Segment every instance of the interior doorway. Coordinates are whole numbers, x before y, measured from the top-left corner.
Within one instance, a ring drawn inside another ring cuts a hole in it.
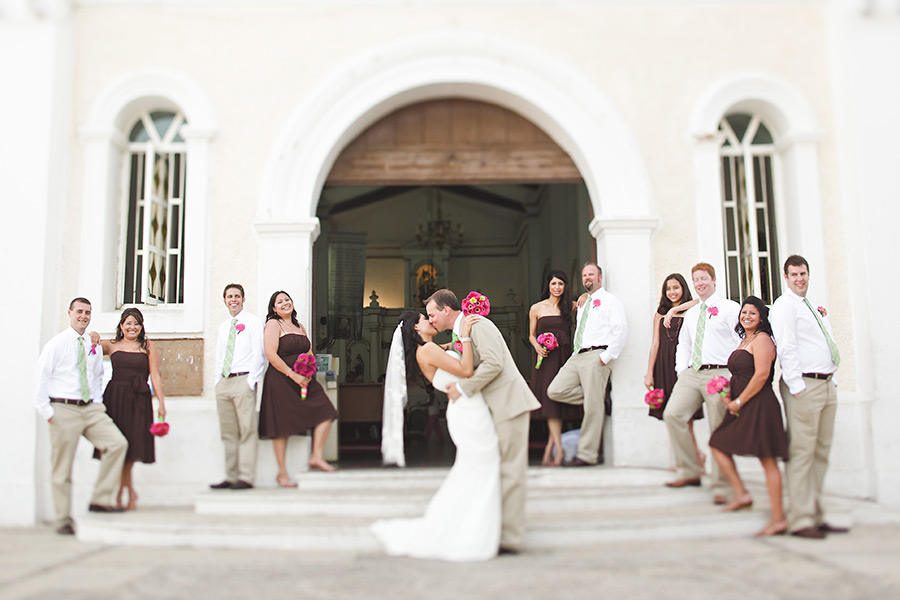
[[[491,319],[500,327],[523,375],[529,377],[533,352],[528,341],[528,307],[539,299],[546,273],[551,269],[564,269],[577,287],[581,263],[595,254],[587,226],[593,216],[586,188],[569,156],[533,123],[500,106],[464,99],[442,99],[406,106],[372,125],[343,150],[327,179],[316,209],[322,230],[314,246],[314,310],[317,354],[331,354],[340,360],[338,379],[340,403],[339,442],[341,464],[379,464],[381,389],[391,336],[400,313],[407,309],[423,310],[422,301],[436,288],[447,287],[462,296],[475,288],[492,299]],[[406,419],[407,465],[416,466],[451,464],[454,452],[442,417],[447,399],[424,384],[410,391]],[[335,279],[363,277],[363,294],[356,298],[352,316],[343,316],[335,301]],[[347,233],[364,246],[365,266],[336,273],[334,255],[347,249]],[[532,427],[536,446],[546,431],[538,421]],[[335,319],[357,324],[347,328],[335,327]]]

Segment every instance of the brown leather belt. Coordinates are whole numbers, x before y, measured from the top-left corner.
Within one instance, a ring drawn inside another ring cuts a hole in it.
[[[594,346],[586,348],[583,348],[578,351],[579,354],[595,350],[603,350],[607,349],[608,345],[601,345],[597,346]]]
[[[247,375],[250,373],[248,372],[239,372],[235,373],[231,373],[226,377],[230,378],[240,376]]]
[[[824,380],[826,381],[831,379],[834,373],[827,373],[829,374],[821,373],[803,373],[802,376],[804,378],[809,378],[819,380]]]
[[[723,369],[727,368],[727,365],[711,364],[703,364],[699,367],[698,371],[701,371],[713,369]]]
[[[49,399],[51,403],[59,403],[71,405],[82,406],[86,406],[92,403],[90,400],[86,401],[80,399],[52,398]]]

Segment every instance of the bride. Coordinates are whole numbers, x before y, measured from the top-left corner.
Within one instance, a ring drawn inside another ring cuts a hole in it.
[[[381,520],[374,523],[370,528],[390,555],[458,561],[488,560],[498,555],[501,521],[500,457],[497,435],[491,415],[482,395],[478,394],[471,397],[463,396],[448,405],[446,414],[449,433],[457,448],[455,462],[421,518]],[[473,372],[473,350],[469,335],[471,327],[480,317],[472,315],[464,318],[460,326],[461,358],[454,351],[445,351],[431,340],[437,332],[424,315],[413,311],[402,313],[392,344],[402,344],[402,353],[391,352],[389,361],[404,356],[406,378],[393,386],[415,383],[418,370],[440,391],[445,391],[459,379],[471,376]],[[399,365],[388,364],[388,372]]]

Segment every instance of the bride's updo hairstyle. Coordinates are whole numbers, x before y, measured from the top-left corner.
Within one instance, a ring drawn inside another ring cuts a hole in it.
[[[407,384],[417,384],[418,380],[419,368],[416,359],[416,350],[424,342],[415,328],[422,315],[418,312],[414,311],[406,311],[401,314],[399,321],[403,343],[405,368],[406,374]]]

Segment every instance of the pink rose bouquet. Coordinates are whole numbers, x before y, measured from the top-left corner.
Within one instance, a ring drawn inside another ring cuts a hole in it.
[[[149,430],[151,434],[158,437],[162,437],[166,435],[169,431],[170,425],[164,421],[164,417],[161,417],[159,422],[151,424]]]
[[[651,408],[656,409],[660,408],[662,405],[664,397],[664,393],[662,389],[655,389],[651,387],[645,396],[644,400]]]
[[[708,382],[706,390],[710,394],[719,394],[723,399],[728,397],[730,390],[730,381],[723,376],[718,376],[713,378]],[[735,416],[739,416],[739,414],[734,412]]]
[[[546,332],[537,336],[536,340],[541,345],[549,352],[555,349],[559,346],[556,336],[551,332]],[[539,355],[537,361],[535,369],[539,369],[542,363],[544,357]]]
[[[490,300],[485,296],[475,291],[471,291],[468,295],[462,302],[461,311],[467,316],[471,314],[486,316],[490,313]]]
[[[315,375],[317,367],[316,358],[310,351],[299,355],[293,366],[293,370],[302,376],[311,378]],[[301,386],[301,397],[304,401],[307,397],[307,386]]]

